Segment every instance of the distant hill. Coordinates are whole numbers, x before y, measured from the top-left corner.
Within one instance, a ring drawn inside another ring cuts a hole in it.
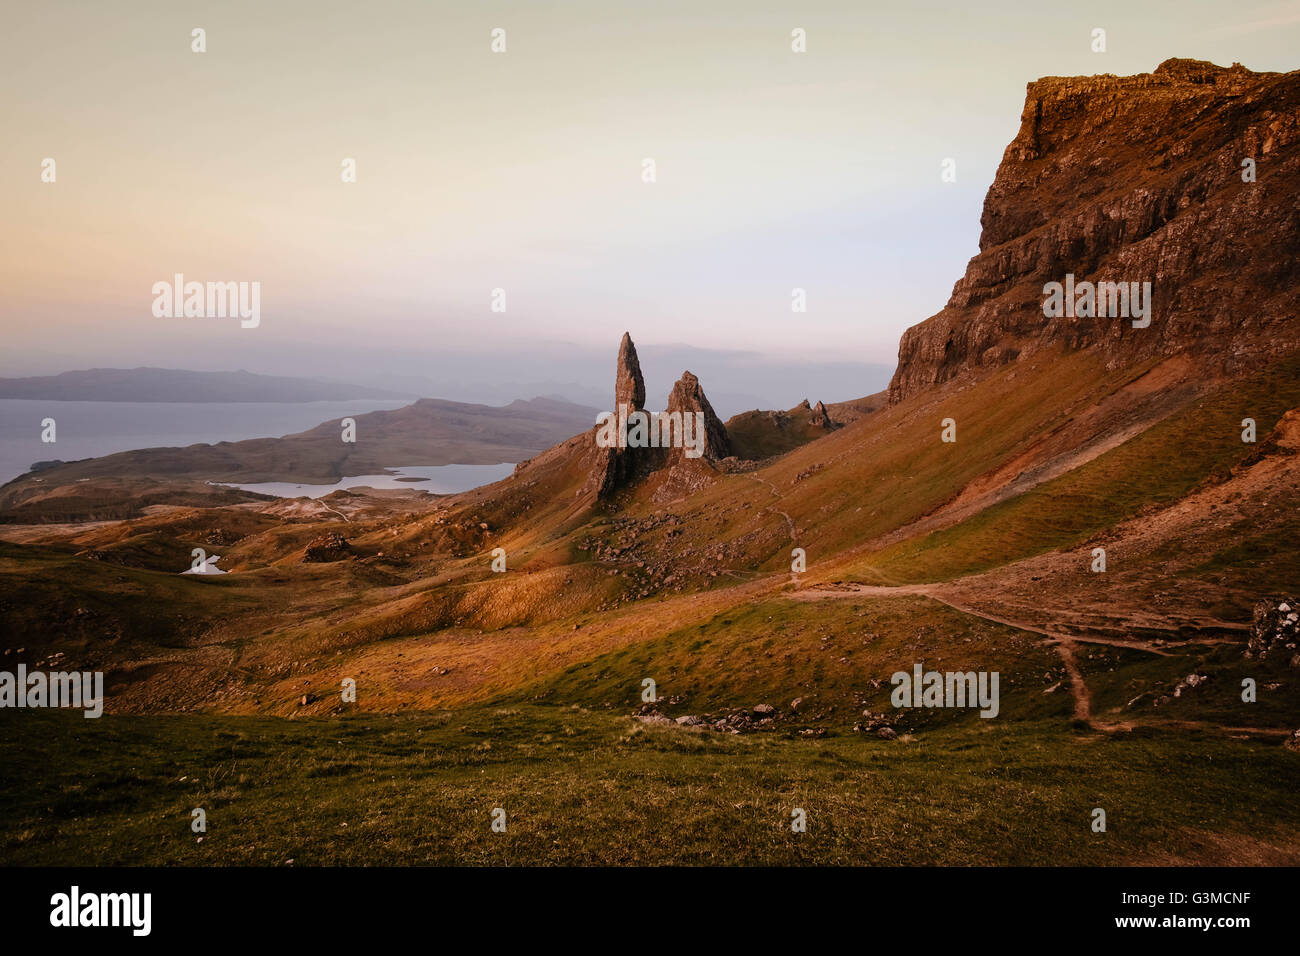
[[[0,399],[21,399],[58,401],[236,403],[248,402],[291,403],[364,399],[386,399],[408,397],[403,393],[339,383],[297,378],[260,375],[241,370],[232,372],[204,372],[187,370],[141,367],[132,369],[101,368],[72,371],[50,376],[0,379]]]
[[[329,483],[346,476],[376,474],[393,467],[519,462],[592,427],[598,410],[548,398],[537,398],[497,407],[424,398],[402,408],[355,415],[356,442],[341,441],[341,420],[336,418],[301,433],[286,436],[180,447],[138,449],[72,462],[41,462],[39,468],[5,485],[0,493],[1,520],[78,520],[123,517],[135,514],[139,507],[161,503],[197,504],[215,493],[228,502],[233,492],[204,484],[209,481],[251,483],[278,481]]]
[[[742,459],[759,460],[783,454],[827,434],[834,429],[857,420],[882,408],[887,402],[887,394],[883,391],[860,399],[828,405],[818,402],[819,408],[814,408],[806,399],[799,405],[786,411],[751,410],[734,416],[725,423],[734,453]]]

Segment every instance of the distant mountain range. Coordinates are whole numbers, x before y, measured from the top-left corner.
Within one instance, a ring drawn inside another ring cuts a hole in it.
[[[244,371],[216,372],[140,367],[131,369],[101,368],[73,371],[47,376],[0,379],[0,399],[160,403],[179,402],[202,403],[290,403],[415,397],[404,393],[341,383],[299,378],[261,375]]]

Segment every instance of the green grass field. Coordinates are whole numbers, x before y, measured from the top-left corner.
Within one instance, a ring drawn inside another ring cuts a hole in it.
[[[939,731],[896,742],[843,734],[812,741],[775,734],[729,735],[644,726],[624,716],[569,707],[533,705],[398,717],[359,715],[341,719],[292,721],[258,718],[108,716],[94,723],[70,712],[5,712],[1,715],[0,854],[5,864],[325,865],[344,864],[1109,864],[1173,858],[1202,862],[1296,861],[1295,794],[1300,785],[1300,759],[1280,747],[1191,734],[1107,737],[1074,730],[1059,720],[997,722],[979,731]],[[189,827],[195,806],[207,812],[208,830],[201,843]],[[1107,811],[1108,832],[1095,834],[1089,826],[1096,806]],[[507,813],[506,833],[491,832],[491,812],[497,806]],[[794,807],[807,811],[807,833],[790,832]]]

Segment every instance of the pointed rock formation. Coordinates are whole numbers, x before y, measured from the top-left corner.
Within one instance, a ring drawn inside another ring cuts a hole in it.
[[[830,430],[837,425],[831,418],[823,402],[819,400],[815,407],[812,408],[811,424]]]
[[[627,483],[646,466],[642,449],[630,448],[595,448],[596,461],[586,488],[595,491],[599,498],[607,498],[620,486]],[[617,418],[621,406],[627,406],[627,413],[644,409],[645,395],[644,381],[635,347],[629,333],[625,332],[621,340],[616,365],[615,398],[612,412]]]
[[[730,440],[724,424],[719,419],[704,393],[697,377],[687,369],[673,387],[668,400],[667,413],[679,412],[684,414],[703,412],[705,439],[703,457],[712,461],[718,461],[731,455]],[[668,458],[675,459],[685,457],[683,449],[672,448]]]
[[[588,453],[591,472],[583,490],[595,493],[600,500],[608,499],[620,489],[641,481],[661,469],[670,468],[677,472],[676,466],[698,460],[686,458],[684,447],[633,447],[601,448],[594,443],[599,429],[591,431],[592,448]],[[667,413],[702,414],[704,439],[701,458],[716,463],[731,455],[731,444],[726,428],[716,414],[695,376],[687,370],[673,388],[669,397]],[[626,406],[628,414],[645,409],[645,386],[635,347],[629,334],[625,333],[620,344],[616,369],[614,416],[618,416],[620,406]],[[710,467],[705,465],[702,470],[684,469],[697,482],[706,480]],[[675,441],[682,441],[679,433]]]
[[[621,341],[618,356],[616,370],[615,405],[613,411],[618,414],[620,404],[627,404],[629,411],[643,409],[645,404],[645,386],[636,350],[629,333],[625,332]]]

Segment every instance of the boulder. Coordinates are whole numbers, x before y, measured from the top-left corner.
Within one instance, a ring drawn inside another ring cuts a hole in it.
[[[1245,653],[1247,659],[1271,659],[1288,661],[1292,667],[1300,667],[1300,607],[1292,596],[1278,599],[1259,601],[1254,608],[1254,616]]]

